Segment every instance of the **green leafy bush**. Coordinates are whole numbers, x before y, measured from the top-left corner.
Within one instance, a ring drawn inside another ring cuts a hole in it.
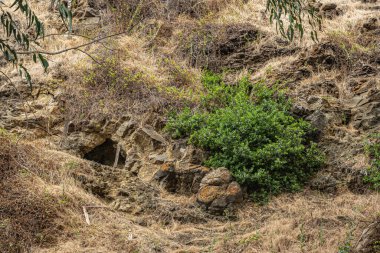
[[[256,200],[264,201],[271,195],[286,191],[297,191],[313,172],[317,170],[323,162],[323,156],[314,143],[306,139],[306,135],[312,130],[310,124],[301,119],[297,119],[289,113],[291,104],[282,91],[276,88],[269,88],[262,84],[252,84],[246,79],[241,80],[237,85],[226,85],[220,77],[206,73],[203,79],[206,92],[203,97],[201,106],[195,110],[187,108],[177,114],[170,116],[165,129],[175,138],[188,137],[190,143],[209,151],[210,157],[203,163],[211,167],[225,167],[230,170],[238,182],[246,186]]]
[[[371,159],[370,167],[367,172],[368,172],[366,176],[364,178],[365,182],[366,182],[372,185],[373,189],[379,191],[380,189],[380,134],[376,134],[372,136],[371,141],[367,146],[366,144],[366,150]]]

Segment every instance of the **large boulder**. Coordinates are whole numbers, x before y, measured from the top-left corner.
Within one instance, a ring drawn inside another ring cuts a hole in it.
[[[200,188],[197,194],[197,202],[205,209],[211,213],[216,214],[223,214],[224,211],[242,200],[242,191],[240,185],[234,181],[229,171],[225,168],[219,168],[207,174],[202,180],[200,184]]]

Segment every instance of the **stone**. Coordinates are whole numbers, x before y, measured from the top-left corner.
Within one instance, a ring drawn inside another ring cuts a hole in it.
[[[200,164],[205,160],[207,159],[207,152],[201,149],[195,147],[191,145],[187,145],[187,140],[178,140],[173,143],[173,146],[171,152],[172,156],[177,160],[178,160],[184,163],[199,164]]]
[[[350,177],[347,183],[347,186],[350,191],[356,194],[363,194],[367,193],[370,187],[369,188],[369,184],[365,182],[364,178],[367,173],[367,170],[365,169],[361,170],[357,170],[351,173]]]
[[[144,127],[138,129],[131,135],[131,139],[134,143],[136,146],[138,152],[154,151],[157,152],[157,151],[160,147],[164,147],[167,144],[165,138],[153,129],[150,127]]]
[[[355,128],[365,130],[374,129],[380,126],[380,103],[378,102],[380,98],[380,92],[375,90],[369,90],[361,95],[357,102],[353,98],[352,105],[353,103],[352,118],[352,124]]]
[[[216,214],[222,214],[228,205],[229,203],[226,196],[223,195],[217,198],[213,201],[212,202],[208,209],[209,211],[210,212]]]
[[[242,191],[240,186],[237,182],[233,181],[235,182],[231,182],[227,188],[226,193],[227,200],[229,203],[240,202],[243,200],[243,196]]]
[[[296,115],[296,116],[303,117],[307,116],[311,114],[310,110],[304,105],[300,104],[294,104],[291,109],[292,113]]]
[[[337,190],[338,181],[332,176],[330,175],[319,175],[311,181],[310,187],[311,189],[320,191],[326,193],[334,194]]]
[[[324,11],[335,10],[337,8],[337,4],[333,3],[328,3],[324,5],[323,4],[322,9]]]
[[[145,133],[151,138],[161,143],[166,143],[166,142],[165,138],[164,138],[158,133],[154,130],[155,129],[143,127],[142,130]]]
[[[321,111],[318,110],[316,111],[307,117],[306,118],[312,125],[314,127],[319,131],[321,132],[326,128],[328,124],[328,120],[326,114]]]
[[[141,167],[142,167],[141,161],[135,161],[130,169],[130,172],[134,175],[138,175],[139,172]]]
[[[201,182],[201,186],[208,185],[212,185],[216,186],[225,185],[229,183],[232,179],[232,177],[228,169],[224,168],[219,168],[217,169],[212,171],[203,178]]]
[[[204,176],[209,172],[208,168],[200,166],[195,166],[187,164],[183,164],[176,167],[173,162],[168,162],[163,164],[159,170],[155,173],[154,178],[164,189],[170,192],[188,195],[197,193],[200,187],[201,181]]]
[[[163,179],[169,175],[170,173],[174,173],[175,169],[175,167],[173,163],[164,163],[166,164],[162,165],[160,169],[155,173],[154,178],[154,179],[159,181]]]
[[[121,126],[117,129],[116,134],[119,137],[123,138],[128,135],[132,134],[132,132],[137,128],[137,124],[134,120],[130,120],[121,124]]]
[[[165,154],[157,154],[149,155],[149,160],[154,164],[162,164],[166,162],[168,162],[169,159],[168,158],[167,154],[163,153]]]
[[[240,185],[234,181],[229,171],[225,168],[219,168],[214,170],[209,173],[202,179],[199,190],[197,194],[197,202],[205,209],[212,214],[216,214],[219,215],[223,214],[225,210],[231,208],[233,205],[242,201],[243,197],[242,191]]]
[[[214,200],[218,199],[217,198],[220,194],[220,192],[224,190],[221,186],[203,186],[198,192],[197,197],[197,201],[203,204],[207,204],[205,205],[211,204]]]

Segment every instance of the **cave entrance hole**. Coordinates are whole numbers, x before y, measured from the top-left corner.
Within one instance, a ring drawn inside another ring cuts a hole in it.
[[[84,158],[104,165],[111,166],[123,167],[125,164],[126,159],[125,157],[125,153],[121,149],[118,144],[110,139],[106,139],[103,143],[97,146],[89,152],[84,155]]]

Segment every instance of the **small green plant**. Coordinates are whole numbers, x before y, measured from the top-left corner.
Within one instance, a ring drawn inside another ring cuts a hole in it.
[[[324,245],[326,241],[323,228],[321,224],[319,227],[318,238],[319,236],[319,245],[322,246]]]
[[[77,161],[73,160],[72,161],[68,161],[68,162],[64,164],[64,168],[70,171],[76,169],[79,165],[79,163]]]
[[[304,252],[304,248],[306,243],[306,236],[304,228],[304,224],[301,224],[300,230],[300,234],[298,235],[298,239],[300,243],[300,246],[301,252]]]
[[[352,248],[352,227],[349,232],[346,234],[346,238],[344,242],[340,247],[339,245],[338,253],[350,253]]]
[[[260,236],[259,232],[256,232],[256,233],[246,238],[239,240],[239,244],[246,245],[256,241],[259,241],[261,238],[261,234]]]
[[[367,171],[367,175],[364,177],[364,181],[372,186],[373,189],[379,191],[380,189],[380,134],[375,134],[373,135],[372,135],[369,142],[365,147],[366,151],[370,158],[371,159],[370,166]]]
[[[238,182],[246,186],[253,198],[259,201],[266,201],[269,196],[285,191],[295,191],[300,190],[303,184],[323,163],[323,156],[317,148],[316,144],[306,138],[307,134],[312,130],[310,124],[303,120],[293,117],[290,113],[291,103],[286,97],[283,91],[276,87],[270,88],[260,83],[252,84],[247,79],[243,79],[236,85],[225,84],[220,77],[207,72],[202,80],[205,88],[205,93],[202,97],[200,107],[195,110],[186,107],[182,112],[170,115],[165,129],[175,138],[187,137],[191,143],[210,152],[210,157],[204,162],[207,167],[225,167],[230,170]]]

